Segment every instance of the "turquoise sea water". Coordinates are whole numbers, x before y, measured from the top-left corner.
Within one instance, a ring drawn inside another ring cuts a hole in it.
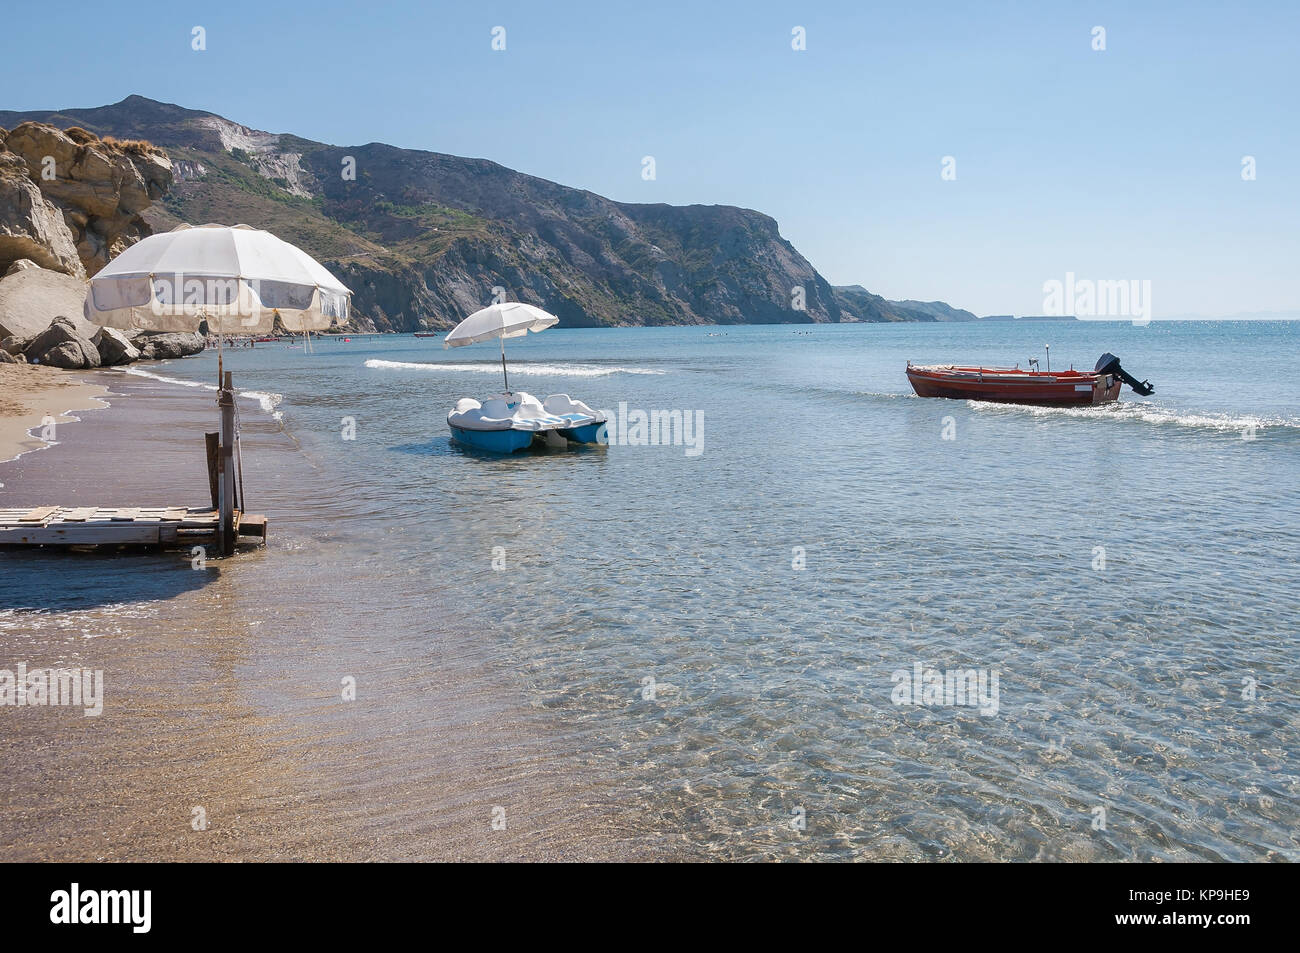
[[[507,343],[512,387],[542,396],[563,391],[598,408],[703,412],[702,453],[679,446],[625,446],[488,457],[450,443],[445,416],[457,398],[501,390],[496,345],[444,351],[439,339],[388,336],[227,352],[239,388],[269,396],[242,402],[245,424],[275,415],[315,470],[312,481],[285,486],[268,470],[256,482],[293,542],[267,551],[282,597],[271,624],[293,628],[296,593],[309,591],[313,666],[331,652],[362,653],[379,670],[422,665],[436,678],[432,641],[496,672],[491,686],[531,710],[547,746],[531,757],[563,759],[584,797],[635,808],[637,838],[691,854],[735,858],[1256,860],[1300,857],[1300,708],[1296,656],[1300,603],[1300,385],[1292,372],[1300,328],[1290,323],[1075,323],[551,330]],[[1088,368],[1107,350],[1157,393],[1099,409],[1037,409],[914,398],[903,373],[906,362],[1012,364],[1043,355],[1050,342],[1052,366]],[[995,713],[962,704],[897,704],[900,676],[917,666],[998,676]],[[406,731],[418,749],[420,690],[413,687],[366,725],[377,748]],[[214,354],[146,369],[173,382],[214,380]],[[165,390],[178,384],[136,375],[132,384]],[[300,663],[281,657],[282,677]]]

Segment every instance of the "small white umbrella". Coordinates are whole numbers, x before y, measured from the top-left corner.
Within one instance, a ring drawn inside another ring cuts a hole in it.
[[[506,372],[504,342],[506,338],[524,336],[530,331],[539,332],[558,323],[558,318],[535,306],[514,302],[491,305],[471,315],[457,325],[444,339],[444,348],[465,346],[496,338],[501,339],[501,357],[505,389],[509,394],[508,379]]]

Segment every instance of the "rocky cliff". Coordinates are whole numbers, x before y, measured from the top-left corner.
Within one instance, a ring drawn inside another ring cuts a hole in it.
[[[75,369],[130,362],[137,359],[175,357],[203,350],[202,335],[137,335],[133,338],[91,325],[81,316],[89,278],[118,253],[153,230],[142,216],[173,184],[173,166],[164,151],[143,140],[121,141],[74,126],[67,128],[25,120],[10,131],[0,127],[0,363],[28,361]]]
[[[915,310],[899,309],[869,293],[839,293],[779,232],[776,221],[760,212],[735,207],[628,204],[512,171],[493,162],[373,144],[339,148],[294,136],[254,130],[213,114],[133,96],[112,106],[56,112],[0,113],[0,126],[36,121],[52,125],[76,125],[104,137],[144,138],[166,148],[175,171],[175,186],[141,217],[157,230],[182,222],[241,222],[271,230],[317,257],[354,290],[354,323],[396,330],[449,327],[503,288],[508,298],[545,306],[569,326],[923,320],[935,319]]]
[[[886,322],[950,322],[979,320],[972,312],[954,308],[942,301],[926,302],[911,300],[893,301],[870,292],[859,285],[847,286],[834,286],[833,291],[843,313],[852,315],[852,320]]]
[[[152,230],[140,215],[173,184],[172,164],[164,152],[146,142],[105,139],[76,126],[63,130],[44,123],[24,121],[7,131],[0,127],[0,274],[17,260],[29,259],[42,267],[81,279],[94,274],[115,255]]]

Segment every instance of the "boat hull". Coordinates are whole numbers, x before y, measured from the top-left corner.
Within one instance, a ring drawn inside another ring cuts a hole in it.
[[[468,446],[491,452],[509,454],[528,447],[533,442],[534,432],[510,429],[502,430],[479,431],[469,430],[451,425],[450,428],[453,439]]]
[[[601,430],[606,426],[606,422],[602,420],[589,424],[574,428],[559,429],[559,434],[569,441],[584,444],[592,444],[601,443]]]
[[[1055,374],[1002,369],[908,366],[907,375],[916,395],[923,397],[971,400],[1039,406],[1089,406],[1117,401],[1122,383],[1115,375],[1069,371]]]

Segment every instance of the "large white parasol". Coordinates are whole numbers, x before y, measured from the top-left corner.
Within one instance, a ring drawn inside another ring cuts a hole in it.
[[[465,346],[497,338],[501,339],[501,359],[506,393],[510,393],[506,372],[504,342],[505,338],[525,336],[529,331],[539,332],[558,323],[558,318],[535,306],[514,302],[494,304],[474,313],[458,324],[444,339],[444,348]]]
[[[311,256],[270,233],[243,225],[229,226],[211,224],[194,227],[186,225],[140,240],[110,262],[92,278],[83,315],[94,324],[135,331],[195,331],[205,319],[212,334],[248,334],[272,332],[277,314],[284,328],[291,332],[320,331],[347,320],[351,291]]]
[[[211,224],[195,227],[183,224],[169,232],[146,237],[117,256],[92,278],[82,313],[94,324],[126,330],[164,332],[196,332],[204,320],[220,342],[225,333],[255,334],[274,331],[277,316],[286,331],[321,331],[348,319],[350,291],[311,256],[268,232],[243,225],[228,226]],[[221,420],[218,471],[219,544],[223,556],[232,554],[237,533],[235,467],[238,439],[234,390],[230,373],[223,372],[221,351],[218,355],[218,402]]]

